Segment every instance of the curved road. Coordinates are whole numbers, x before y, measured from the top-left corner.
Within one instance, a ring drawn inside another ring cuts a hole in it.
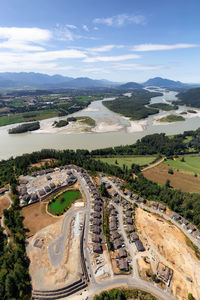
[[[89,298],[92,299],[92,297],[96,294],[100,293],[100,292],[109,288],[110,289],[116,287],[120,287],[125,286],[129,288],[135,288],[143,290],[150,293],[156,297],[162,300],[176,300],[176,298],[175,298],[165,290],[162,289],[146,281],[139,279],[131,278],[127,276],[128,277],[118,277],[114,279],[108,280],[102,283],[97,283],[89,289]]]
[[[111,184],[121,197],[122,197],[128,201],[132,203],[135,203],[144,209],[149,210],[147,211],[155,213],[161,216],[165,219],[169,221],[179,228],[180,230],[184,232],[184,233],[198,248],[200,251],[200,241],[199,241],[196,239],[190,234],[187,231],[183,226],[176,221],[174,220],[169,216],[163,213],[158,210],[154,209],[151,207],[147,206],[144,204],[137,203],[138,202],[137,201],[130,199],[129,196],[127,196],[120,192],[120,191],[116,185],[110,180],[106,177],[105,177],[108,183],[109,182]]]
[[[84,212],[87,210],[83,209],[82,210],[72,211],[69,212],[65,217],[63,221],[62,227],[62,231],[59,237],[51,242],[48,247],[48,252],[50,260],[51,265],[54,267],[58,267],[60,264],[62,260],[64,254],[64,250],[66,242],[67,229],[70,219],[78,213]]]

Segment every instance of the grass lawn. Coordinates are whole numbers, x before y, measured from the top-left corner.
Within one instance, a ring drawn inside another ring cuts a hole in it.
[[[133,163],[138,165],[141,166],[147,165],[153,162],[156,158],[155,156],[122,156],[124,157],[119,156],[115,156],[115,157],[96,158],[97,160],[101,160],[103,162],[107,163],[111,165],[116,165],[122,168],[124,164],[125,165],[129,168],[131,168],[131,166]],[[117,160],[117,165],[116,163]]]
[[[175,168],[176,169],[183,170],[194,173],[200,174],[200,156],[185,156],[184,159],[186,161],[182,162],[181,159],[181,157],[177,158],[175,159],[177,160],[171,160],[169,159],[165,161],[165,165],[166,164],[170,166]]]
[[[51,212],[56,213],[63,213],[65,209],[68,209],[72,203],[73,202],[76,200],[81,198],[82,197],[80,191],[78,190],[70,190],[65,192],[56,199],[51,202],[49,206]]]

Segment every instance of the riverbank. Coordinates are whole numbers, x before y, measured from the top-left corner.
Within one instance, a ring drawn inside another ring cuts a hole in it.
[[[184,122],[169,123],[169,124],[157,122],[157,119],[163,117],[167,113],[162,111],[158,115],[154,115],[142,120],[137,121],[133,121],[109,110],[102,104],[102,100],[92,102],[87,108],[67,116],[68,117],[77,117],[86,116],[91,118],[96,121],[96,126],[91,129],[80,124],[71,124],[65,127],[59,128],[53,128],[51,123],[64,119],[56,117],[40,121],[41,130],[28,133],[9,135],[8,130],[17,125],[8,125],[0,128],[0,159],[7,159],[13,156],[21,155],[25,153],[29,153],[43,149],[56,149],[60,150],[65,149],[86,149],[91,150],[132,144],[146,135],[157,133],[164,133],[167,135],[172,135],[182,133],[188,130],[195,130],[200,127],[200,110],[193,109],[199,113],[188,113]],[[164,96],[152,98],[151,103],[162,102],[166,100],[176,100],[176,92],[165,92]],[[177,113],[179,113],[190,108],[182,107],[181,106]]]

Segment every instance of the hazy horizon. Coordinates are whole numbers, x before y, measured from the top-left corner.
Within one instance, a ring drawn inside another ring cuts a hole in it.
[[[152,77],[159,77],[191,83],[197,83],[200,77],[199,44],[199,33],[200,23],[199,14],[200,4],[198,0],[187,3],[179,0],[156,3],[152,0],[130,1],[103,1],[95,3],[91,0],[75,0],[69,4],[63,0],[54,1],[50,0],[29,0],[12,0],[1,4],[0,17],[0,72],[37,72],[51,75],[56,74],[72,77],[89,77],[95,79],[105,79],[117,82],[126,82],[130,81],[143,82]]]

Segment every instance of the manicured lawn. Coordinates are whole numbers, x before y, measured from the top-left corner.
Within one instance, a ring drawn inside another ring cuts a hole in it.
[[[185,161],[183,162],[181,161],[181,157],[177,158],[175,159],[177,160],[171,160],[169,159],[165,161],[165,165],[166,164],[179,170],[184,170],[186,171],[200,174],[200,156],[185,156],[184,159]]]
[[[132,164],[136,164],[140,166],[148,165],[149,164],[153,162],[156,158],[155,156],[122,156],[124,157],[118,156],[114,156],[116,157],[96,158],[96,159],[109,164],[111,165],[115,165],[121,167],[122,169],[123,165],[126,165],[130,169]],[[116,162],[117,160],[117,164]]]
[[[71,204],[76,200],[81,198],[82,197],[80,191],[78,190],[70,190],[65,192],[56,199],[50,203],[49,207],[51,212],[56,213],[60,213],[64,212],[65,209],[70,207]]]

